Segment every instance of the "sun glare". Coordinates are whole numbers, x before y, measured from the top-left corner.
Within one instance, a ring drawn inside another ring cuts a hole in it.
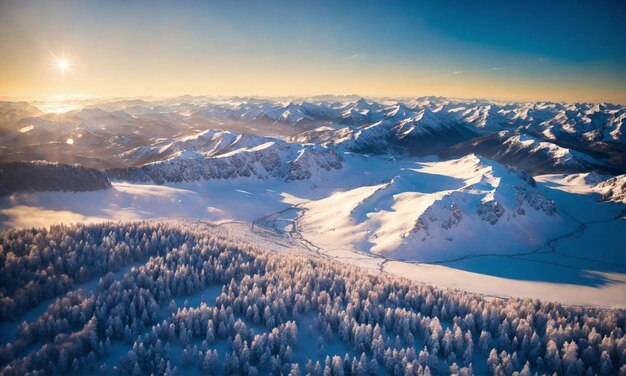
[[[62,71],[64,71],[68,69],[69,68],[69,64],[68,64],[67,60],[63,59],[59,59],[58,61],[57,59],[57,67]]]

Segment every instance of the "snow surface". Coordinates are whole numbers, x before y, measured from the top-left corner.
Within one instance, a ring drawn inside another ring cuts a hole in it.
[[[535,208],[526,200],[535,189],[515,173],[497,164],[485,164],[481,158],[471,155],[454,161],[416,163],[412,166],[398,169],[390,182],[336,193],[324,199],[308,203],[301,206],[306,211],[299,223],[301,232],[309,239],[315,238],[318,245],[325,249],[340,248],[354,248],[398,259],[424,261],[440,261],[454,259],[475,253],[510,254],[539,247],[549,238],[558,234],[565,229],[575,228],[575,223],[555,212]],[[490,205],[495,205],[505,212],[496,214],[488,213]],[[542,199],[551,205],[548,199]]]
[[[526,177],[488,160],[472,155],[457,160],[441,161],[410,158],[394,159],[343,153],[344,166],[341,170],[317,171],[307,180],[285,182],[278,178],[262,180],[252,177],[155,185],[114,182],[111,190],[91,192],[47,192],[16,194],[0,200],[1,227],[30,227],[72,222],[161,218],[200,221],[211,229],[232,238],[278,252],[303,252],[360,265],[374,272],[382,271],[441,286],[497,296],[537,297],[569,304],[626,307],[626,261],[622,250],[626,244],[626,222],[623,203],[600,203],[592,186],[607,177],[591,174],[538,176],[536,186]],[[428,225],[428,233],[420,224],[420,219]]]
[[[516,134],[504,140],[504,143],[509,146],[507,152],[518,153],[521,151],[527,151],[531,154],[542,153],[557,166],[564,166],[579,167],[584,170],[585,163],[593,163],[600,166],[602,163],[595,159],[585,154],[555,144],[551,142],[543,141],[535,137],[524,134]]]
[[[626,203],[626,175],[622,174],[614,177],[603,182],[598,183],[594,188],[598,193],[602,194],[601,201],[610,201]]]

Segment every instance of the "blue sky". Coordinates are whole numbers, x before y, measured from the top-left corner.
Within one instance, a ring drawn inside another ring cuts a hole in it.
[[[229,95],[306,95],[328,93],[379,96],[404,96],[437,95],[524,100],[561,100],[626,102],[626,2],[622,1],[349,1],[131,1],[25,1],[0,1],[0,49],[4,57],[0,63],[0,96],[55,94],[136,95],[218,94]],[[50,68],[59,57],[67,58],[72,68],[62,74]]]

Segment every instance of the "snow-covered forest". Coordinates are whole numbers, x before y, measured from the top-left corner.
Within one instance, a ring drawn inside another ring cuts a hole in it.
[[[626,374],[626,310],[563,306],[555,303],[526,299],[501,299],[438,288],[310,256],[272,254],[223,239],[200,228],[153,222],[52,226],[48,229],[10,230],[0,233],[0,373],[4,375],[83,374],[216,374],[353,375],[382,374],[405,375],[471,374],[520,375],[541,374],[588,375]]]
[[[56,163],[51,163],[43,161],[38,161],[34,162],[14,162],[0,163],[0,196],[4,196],[19,192],[48,191],[71,191],[75,192],[101,190],[107,189],[111,188],[111,184],[106,176],[100,171],[96,169],[84,167],[80,165],[72,165]]]

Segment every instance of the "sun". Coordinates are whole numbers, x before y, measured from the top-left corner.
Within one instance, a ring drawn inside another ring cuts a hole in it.
[[[69,68],[69,64],[67,60],[63,59],[59,59],[56,63],[58,69],[62,71],[64,71],[68,69]]]

